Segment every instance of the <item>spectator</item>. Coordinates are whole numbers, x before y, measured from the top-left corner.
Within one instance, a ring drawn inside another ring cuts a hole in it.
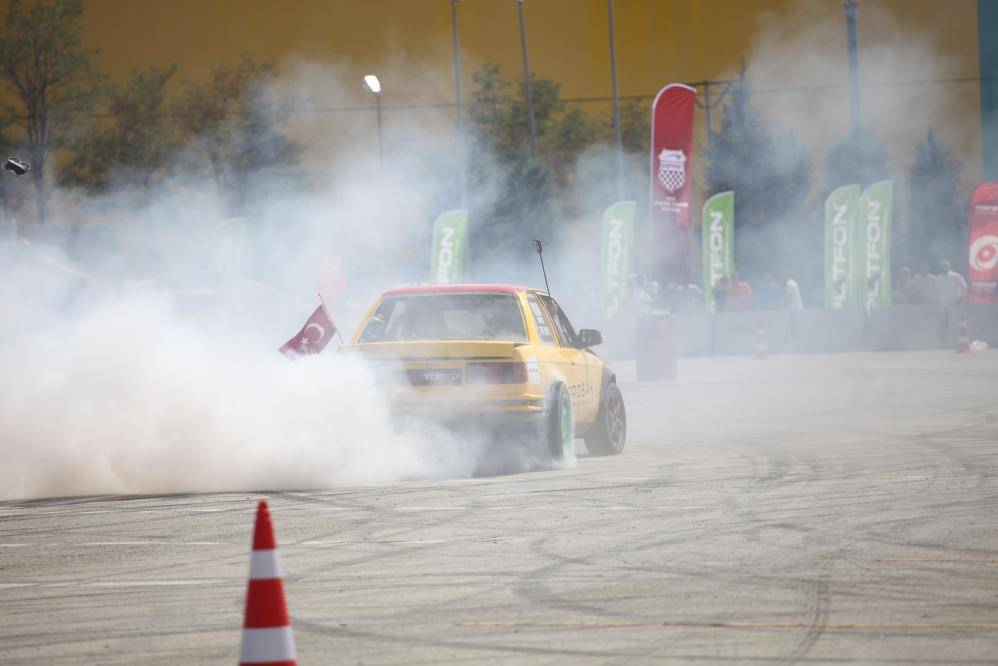
[[[802,310],[802,300],[799,286],[792,278],[781,272],[780,280],[783,284],[783,300],[782,304],[785,309],[792,310]]]
[[[729,304],[729,294],[730,292],[729,279],[725,277],[718,279],[713,288],[713,295],[715,306],[715,310],[719,312],[728,310]]]
[[[967,293],[967,284],[963,276],[957,272],[952,270],[950,262],[943,259],[940,263],[940,272],[937,283],[939,303],[945,306],[949,306],[964,301]]]
[[[892,297],[892,303],[895,305],[904,305],[912,303],[912,278],[910,266],[902,266],[899,272],[897,284],[895,285]]]
[[[772,273],[766,272],[757,290],[758,298],[758,304],[761,309],[773,310],[782,308],[784,300],[784,291],[774,277]]]
[[[923,305],[934,304],[938,302],[938,293],[937,280],[936,276],[931,273],[930,266],[928,261],[924,261],[920,264],[919,273],[912,279],[909,302],[912,304]]]
[[[729,283],[728,308],[732,310],[746,310],[752,307],[753,301],[753,294],[751,288],[748,283],[742,280],[739,273],[735,272],[732,279]]]
[[[693,281],[686,284],[677,286],[674,293],[672,311],[676,313],[692,313],[701,310],[703,306],[704,296],[703,292]]]

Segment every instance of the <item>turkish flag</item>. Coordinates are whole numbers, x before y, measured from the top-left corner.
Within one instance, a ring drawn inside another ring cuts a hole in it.
[[[285,343],[279,350],[286,355],[294,355],[317,354],[323,350],[337,330],[326,312],[325,307],[321,304],[312,314],[298,334]]]

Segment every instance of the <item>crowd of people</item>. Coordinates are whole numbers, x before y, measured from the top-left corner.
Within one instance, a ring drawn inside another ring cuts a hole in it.
[[[793,278],[783,273],[765,273],[754,288],[736,271],[731,277],[718,280],[711,293],[714,311],[771,310],[802,310],[803,304],[800,287]],[[967,286],[965,278],[958,272],[953,270],[950,262],[942,259],[939,263],[939,272],[934,274],[928,261],[922,263],[917,274],[913,275],[910,268],[906,266],[901,268],[895,281],[892,299],[893,305],[925,305],[936,304],[949,306],[966,300]],[[677,314],[703,311],[707,305],[704,292],[694,280],[685,284],[670,283],[662,290],[657,283],[634,285],[643,294],[645,303]]]
[[[731,278],[723,278],[718,281],[711,293],[714,309],[718,311],[736,311],[754,309],[776,309],[799,310],[803,307],[800,289],[796,281],[784,274],[775,275],[771,273],[766,273],[755,289],[736,272]],[[702,311],[706,305],[704,292],[694,281],[686,284],[669,284],[661,295],[661,301],[672,313],[690,313]]]
[[[929,261],[925,261],[920,264],[918,273],[914,275],[908,266],[901,266],[892,296],[892,302],[896,305],[938,305],[949,306],[966,300],[967,292],[967,282],[959,272],[953,270],[949,261],[943,259],[939,264],[939,274],[932,273]]]

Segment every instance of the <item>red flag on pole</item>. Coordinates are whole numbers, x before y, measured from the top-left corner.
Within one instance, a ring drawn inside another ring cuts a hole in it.
[[[998,183],[986,182],[979,184],[972,193],[970,205],[968,271],[968,301],[979,303],[998,302]]]
[[[659,92],[653,103],[651,134],[651,203],[650,212],[653,276],[660,280],[686,283],[690,275],[689,236],[692,171],[693,124],[697,90],[684,84],[670,84]]]
[[[279,350],[284,354],[291,355],[317,354],[322,351],[337,330],[326,312],[325,307],[321,305],[314,311],[298,334],[285,343]]]

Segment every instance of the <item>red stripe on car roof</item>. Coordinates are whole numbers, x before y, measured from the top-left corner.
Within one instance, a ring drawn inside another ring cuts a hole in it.
[[[449,284],[445,285],[424,285],[400,287],[384,292],[381,297],[411,294],[434,293],[467,293],[471,292],[502,293],[515,293],[532,289],[526,286],[510,284]]]

